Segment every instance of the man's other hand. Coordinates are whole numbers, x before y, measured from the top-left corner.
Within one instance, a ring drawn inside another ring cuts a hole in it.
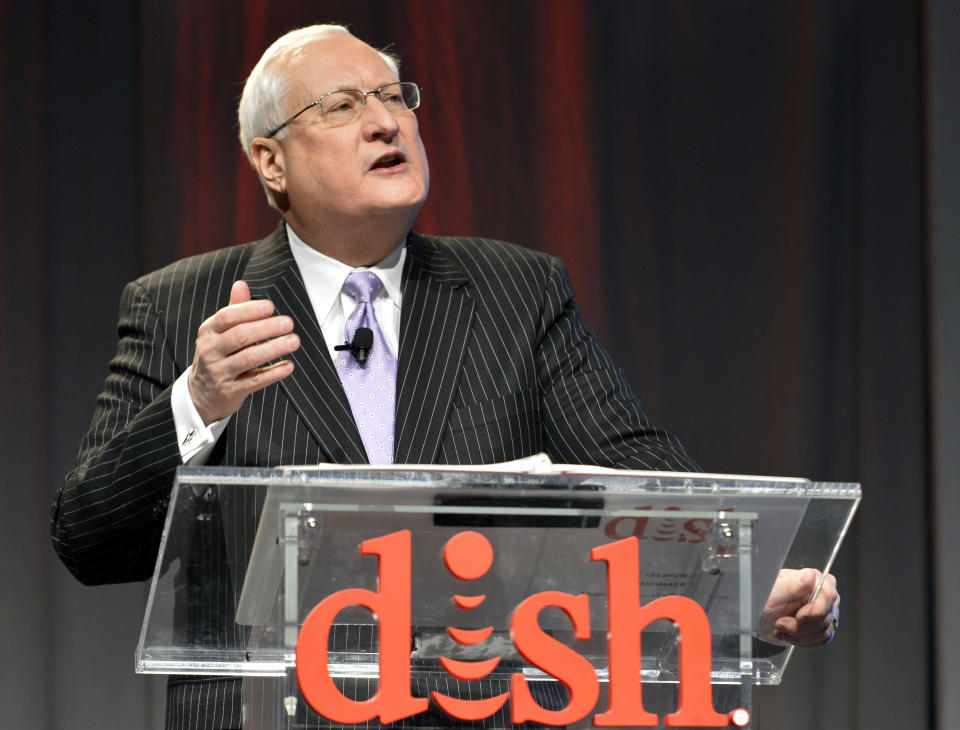
[[[204,321],[199,328],[192,370],[188,379],[188,388],[195,407],[206,425],[227,417],[236,412],[248,395],[288,376],[293,370],[293,363],[287,359],[267,364],[296,350],[300,344],[299,337],[293,333],[293,320],[287,316],[274,316],[274,304],[267,300],[251,300],[248,286],[243,280],[233,283],[229,304]]]
[[[761,639],[771,643],[809,648],[824,646],[832,640],[838,625],[840,596],[837,589],[835,576],[829,573],[824,577],[817,569],[808,568],[800,570],[785,569],[780,571],[760,618],[758,633]],[[814,600],[813,596],[822,578],[822,585]]]

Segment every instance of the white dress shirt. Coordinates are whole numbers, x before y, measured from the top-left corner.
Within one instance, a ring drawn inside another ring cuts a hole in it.
[[[313,310],[328,348],[332,362],[336,364],[338,354],[332,347],[345,342],[346,320],[357,304],[342,288],[346,277],[354,271],[370,270],[377,274],[384,286],[373,301],[375,314],[387,344],[398,358],[402,275],[406,252],[405,242],[380,262],[370,267],[354,268],[321,253],[301,240],[288,225],[287,234],[293,256],[302,276]],[[192,368],[188,367],[174,383],[171,396],[171,405],[183,464],[200,465],[205,463],[217,440],[229,423],[228,417],[205,426],[190,396],[187,381]],[[298,325],[294,321],[294,333]]]

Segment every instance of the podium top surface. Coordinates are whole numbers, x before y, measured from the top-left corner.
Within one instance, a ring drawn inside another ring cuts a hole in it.
[[[283,485],[360,487],[366,485],[402,489],[417,485],[436,487],[452,483],[465,488],[504,487],[542,489],[557,488],[598,487],[611,492],[653,492],[696,495],[727,494],[733,493],[760,497],[764,496],[858,500],[863,496],[860,484],[849,482],[823,482],[800,478],[726,474],[622,470],[580,465],[553,464],[545,457],[532,457],[504,464],[470,466],[412,465],[371,466],[367,465],[323,465],[264,468],[256,467],[182,467],[178,469],[178,483],[229,484],[255,483],[267,486]]]

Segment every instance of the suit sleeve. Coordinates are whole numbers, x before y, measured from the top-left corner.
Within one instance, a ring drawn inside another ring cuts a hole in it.
[[[546,283],[540,325],[542,333],[537,352],[537,376],[542,399],[544,440],[549,455],[554,462],[590,464],[618,468],[670,471],[699,471],[698,467],[675,437],[650,425],[640,401],[629,386],[622,371],[614,365],[609,355],[599,344],[595,333],[582,319],[579,308],[573,301],[573,289],[564,265],[557,259],[552,259],[552,266]]]
[[[178,370],[168,346],[165,330],[154,303],[141,285],[135,282],[126,286],[120,304],[118,348],[73,469],[68,473],[57,492],[52,509],[51,533],[55,550],[72,573],[84,584],[111,583],[146,579],[152,574],[175,469],[182,463],[170,404],[171,387]]]

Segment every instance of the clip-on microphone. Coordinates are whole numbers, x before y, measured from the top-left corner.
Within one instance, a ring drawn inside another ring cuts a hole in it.
[[[352,342],[348,342],[342,345],[338,345],[334,347],[335,351],[349,350],[352,356],[360,366],[365,365],[369,355],[369,353],[373,346],[373,333],[371,329],[366,327],[358,327],[356,331]]]

